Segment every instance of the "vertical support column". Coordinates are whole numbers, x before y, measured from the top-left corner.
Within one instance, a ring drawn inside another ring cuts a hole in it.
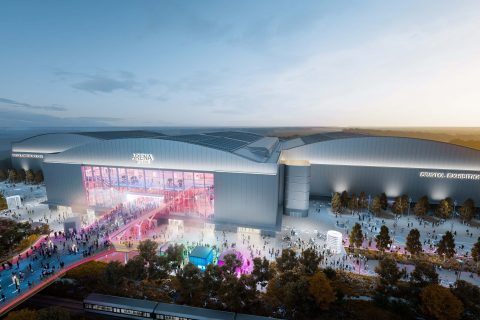
[[[128,260],[128,252],[125,252],[124,255],[124,264],[127,264]]]
[[[289,216],[304,217],[308,216],[309,204],[310,182],[310,164],[302,162],[301,164],[286,164],[285,169],[285,207],[284,214]]]

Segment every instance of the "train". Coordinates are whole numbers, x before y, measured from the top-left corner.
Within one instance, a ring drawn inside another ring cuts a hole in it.
[[[107,295],[95,293],[91,293],[84,299],[83,304],[84,310],[89,313],[131,319],[147,319],[170,320],[273,320],[274,318],[252,315],[202,308],[158,302],[147,300],[136,299]]]

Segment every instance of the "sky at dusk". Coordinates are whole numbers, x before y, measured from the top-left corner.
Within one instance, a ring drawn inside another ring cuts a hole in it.
[[[38,1],[4,0],[0,2],[0,117],[7,126],[305,126],[480,126],[480,1],[409,1],[207,1]]]

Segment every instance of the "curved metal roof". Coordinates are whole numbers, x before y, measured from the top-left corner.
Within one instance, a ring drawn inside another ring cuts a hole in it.
[[[162,136],[164,136],[164,134],[157,132],[153,131],[137,130],[128,130],[124,131],[107,131],[85,132],[80,132],[76,134],[106,140],[116,139],[133,138],[152,138]]]
[[[307,160],[313,164],[351,165],[364,166],[439,169],[466,170],[480,170],[480,151],[460,146],[442,142],[412,138],[370,136],[357,136],[357,137],[334,139],[316,142],[295,147],[282,151],[281,159],[285,161],[294,160]]]
[[[12,144],[12,152],[16,152],[39,153],[44,154],[61,152],[80,145],[87,143],[98,141],[98,139],[91,137],[73,133],[53,133],[51,134],[43,134],[28,138]]]
[[[277,174],[277,162],[258,162],[227,151],[186,142],[163,139],[138,138],[140,139],[133,139],[102,140],[78,146],[60,153],[47,155],[43,162],[52,163],[66,163],[92,165],[149,168],[195,171],[237,172],[267,174]],[[132,159],[134,153],[142,153],[151,154],[154,160],[150,164],[138,163]]]
[[[160,139],[164,139],[191,143],[213,148],[230,152],[233,152],[263,138],[263,136],[247,132],[235,131],[224,131],[218,132],[192,134],[187,135],[167,136],[159,137]]]

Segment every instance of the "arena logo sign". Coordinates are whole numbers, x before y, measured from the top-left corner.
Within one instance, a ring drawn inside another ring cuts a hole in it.
[[[133,153],[132,158],[132,160],[136,162],[138,164],[149,164],[154,161],[154,158],[152,154],[142,153]]]
[[[447,179],[468,180],[480,180],[480,174],[478,173],[460,173],[450,172],[428,171],[421,171],[418,175],[422,178],[428,178]]]

